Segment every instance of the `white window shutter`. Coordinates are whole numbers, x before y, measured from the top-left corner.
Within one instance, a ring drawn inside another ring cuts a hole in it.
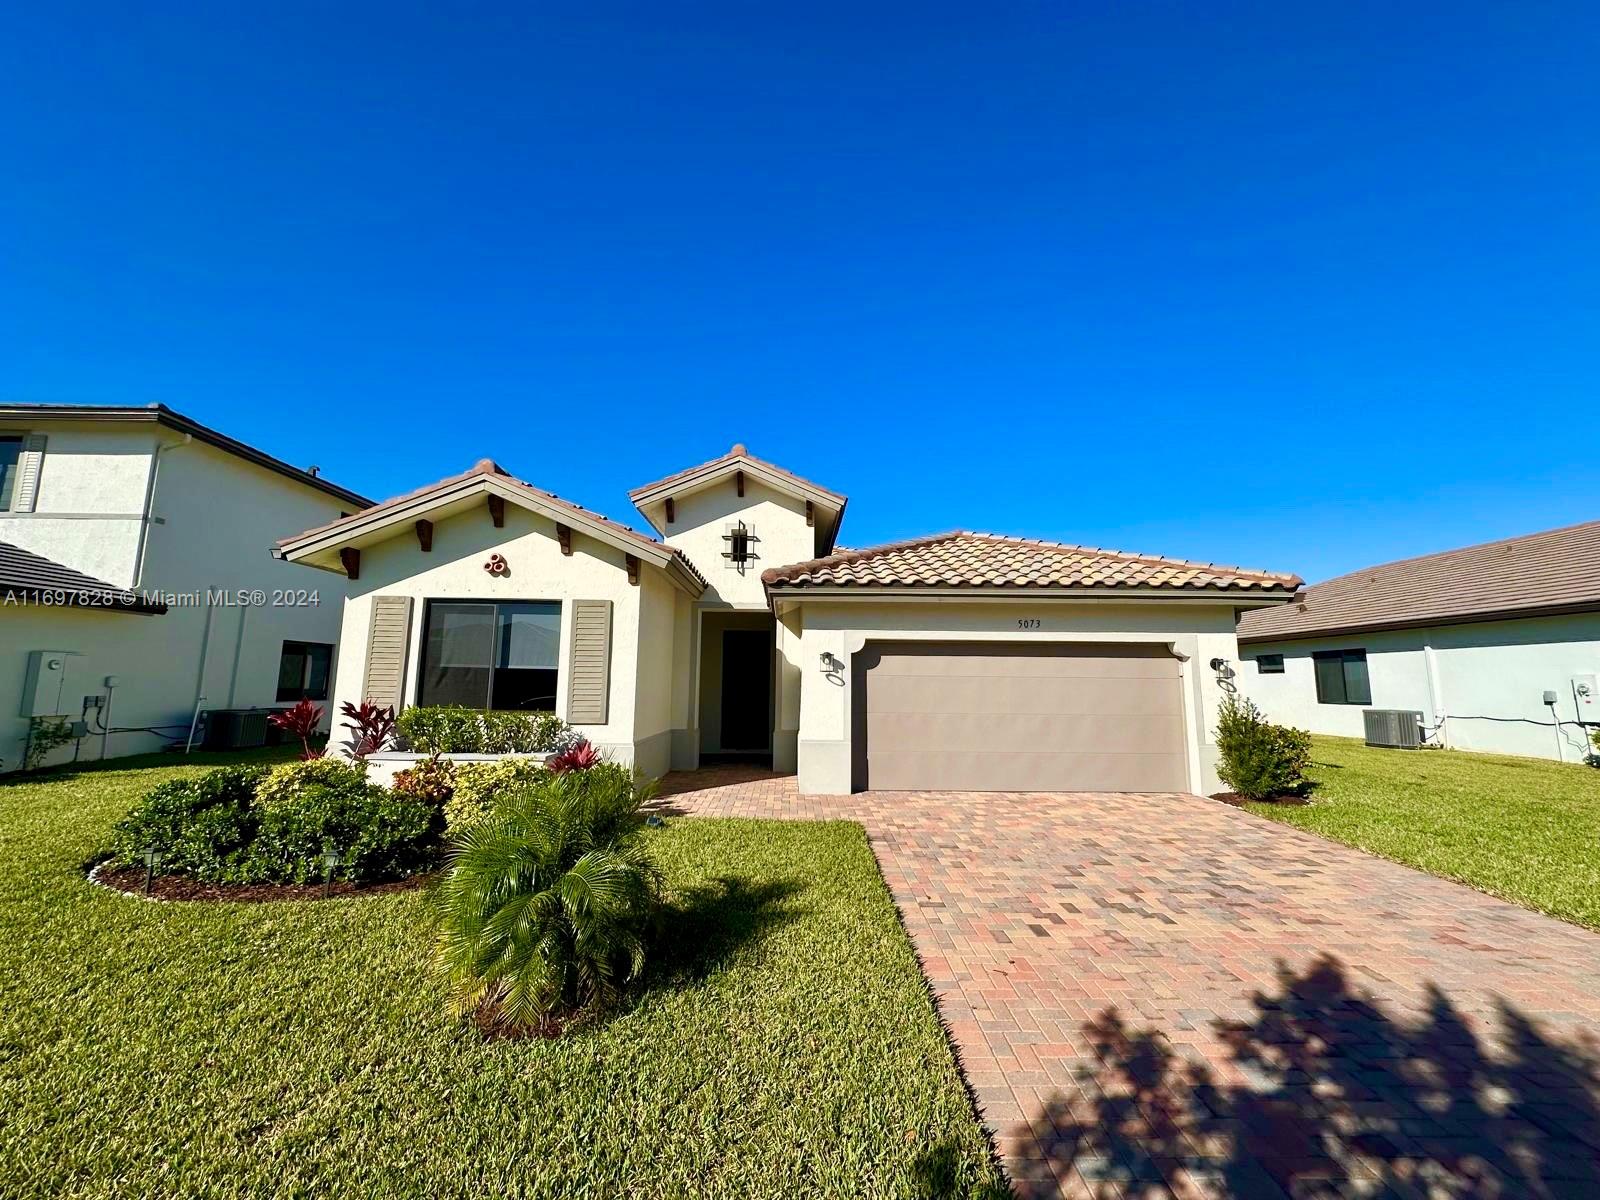
[[[404,596],[378,596],[373,599],[361,698],[382,706],[392,706],[397,712],[403,707],[405,670],[408,652],[412,598]]]
[[[608,600],[575,600],[573,604],[573,623],[570,655],[567,721],[571,724],[605,724],[608,719],[608,693],[612,602]]]
[[[17,466],[17,478],[12,497],[12,511],[32,513],[35,509],[39,483],[46,446],[46,434],[31,433],[24,436]]]

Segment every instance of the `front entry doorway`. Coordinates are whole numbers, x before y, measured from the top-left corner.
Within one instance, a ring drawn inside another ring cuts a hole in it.
[[[723,754],[770,754],[772,726],[771,712],[773,639],[770,630],[725,629],[722,633],[722,695],[720,745]]]

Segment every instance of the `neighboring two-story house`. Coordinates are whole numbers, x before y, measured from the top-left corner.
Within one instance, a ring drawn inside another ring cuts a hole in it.
[[[285,564],[268,553],[283,530],[336,519],[368,506],[367,499],[158,405],[146,407],[12,404],[0,406],[0,757],[8,771],[20,765],[33,718],[85,723],[85,734],[52,752],[48,763],[140,753],[185,739],[197,709],[281,707],[303,696],[327,701],[345,593],[342,581]]]
[[[812,794],[863,790],[1218,791],[1214,721],[1237,655],[1237,612],[1286,603],[1299,587],[1298,577],[987,534],[949,533],[857,551],[835,546],[847,498],[735,447],[728,454],[630,493],[660,541],[514,478],[488,459],[462,474],[281,541],[283,557],[334,573],[348,584],[335,703],[365,699],[398,706],[440,703],[555,711],[611,756],[650,775],[729,757],[768,759]]]

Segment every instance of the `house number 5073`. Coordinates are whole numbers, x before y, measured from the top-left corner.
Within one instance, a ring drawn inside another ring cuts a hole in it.
[[[1031,629],[1040,629],[1043,621],[1039,618],[1019,618],[1017,621],[1017,627],[1024,630]]]

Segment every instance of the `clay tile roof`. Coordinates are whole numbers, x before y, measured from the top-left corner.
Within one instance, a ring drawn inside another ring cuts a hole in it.
[[[668,488],[675,483],[740,459],[835,500],[842,506],[847,497],[795,474],[773,463],[750,454],[744,443],[736,443],[727,454],[718,457],[674,473],[666,477],[633,489],[629,493],[630,499],[635,499],[663,488]]]
[[[1295,576],[1028,539],[957,531],[860,550],[840,552],[826,558],[770,569],[761,576],[769,590],[825,586],[968,587],[1039,587],[1220,589],[1291,594],[1301,581]]]
[[[166,605],[86,575],[72,568],[8,543],[0,542],[0,602],[40,603],[39,593],[46,593],[45,603],[55,607],[62,605],[99,608],[115,611],[159,614],[167,612]]]
[[[1412,627],[1600,609],[1600,520],[1369,567],[1308,587],[1300,603],[1245,614],[1238,629],[1241,641],[1265,641],[1353,631]]]

